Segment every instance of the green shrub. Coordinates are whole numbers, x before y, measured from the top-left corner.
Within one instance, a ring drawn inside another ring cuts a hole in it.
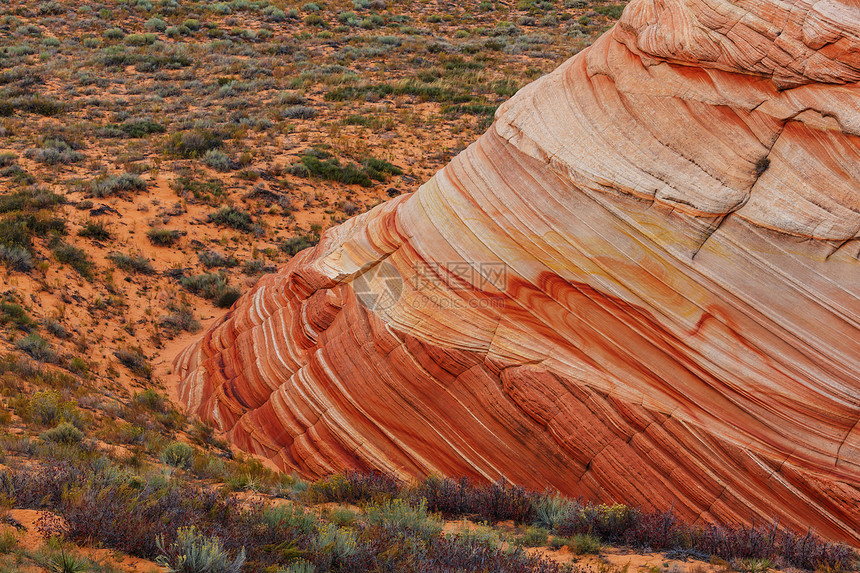
[[[111,239],[111,234],[106,224],[100,221],[87,221],[78,233],[79,236],[99,241],[105,241]]]
[[[172,136],[168,145],[168,151],[178,156],[186,158],[194,158],[202,156],[208,151],[222,146],[222,138],[217,134],[211,131],[198,129],[175,134]]]
[[[153,17],[145,22],[144,27],[148,30],[156,32],[163,32],[167,29],[167,25],[165,21],[157,17]]]
[[[0,324],[5,325],[12,325],[21,330],[28,331],[35,326],[35,322],[28,314],[24,307],[16,303],[8,301],[0,301]]]
[[[141,119],[137,120],[130,120],[120,125],[118,128],[130,138],[141,138],[154,133],[162,133],[166,131],[165,127],[158,123],[148,119]]]
[[[350,528],[340,528],[333,524],[328,523],[322,526],[313,542],[314,550],[320,553],[326,554],[334,566],[331,570],[338,570],[341,563],[347,558],[354,554],[356,550],[356,539],[354,530]]]
[[[245,561],[245,549],[241,549],[235,559],[231,560],[221,542],[217,537],[205,537],[193,525],[188,527],[182,527],[177,530],[177,540],[168,547],[165,543],[163,537],[159,535],[156,542],[160,555],[155,560],[169,572],[176,573],[238,573]]]
[[[251,231],[253,221],[251,215],[246,211],[231,206],[222,208],[214,213],[210,213],[209,218],[210,221],[219,225],[225,225],[241,231]]]
[[[370,177],[360,168],[354,164],[350,164],[342,165],[337,158],[329,159],[322,159],[312,154],[306,154],[301,157],[301,165],[304,169],[304,172],[311,176],[317,177],[322,179],[340,182],[346,184],[357,184],[364,187],[370,187],[372,184]],[[301,175],[301,171],[293,171],[294,174]]]
[[[68,264],[82,276],[86,278],[91,278],[94,264],[89,258],[85,251],[72,245],[64,243],[61,243],[53,249],[54,255],[58,262]]]
[[[33,267],[33,261],[32,256],[28,250],[19,246],[9,246],[0,244],[0,260],[10,269],[22,272],[29,272]]]
[[[18,537],[11,527],[5,527],[0,533],[0,555],[6,555],[13,552],[18,547],[19,543]]]
[[[621,16],[625,7],[625,4],[612,4],[608,5],[594,6],[594,11],[607,17],[613,19],[619,19]]]
[[[198,254],[199,261],[207,268],[232,267],[239,265],[237,258],[230,256],[226,256],[218,252],[211,250],[207,250]]]
[[[104,30],[103,36],[108,39],[115,40],[119,40],[125,38],[125,32],[121,29],[117,27],[112,27]]]
[[[70,144],[64,140],[56,138],[48,138],[43,141],[38,149],[29,149],[25,152],[25,156],[41,163],[51,165],[76,163],[83,159],[84,155],[72,148]]]
[[[15,98],[12,103],[16,109],[27,112],[48,117],[54,116],[60,114],[66,109],[63,103],[56,100],[38,95],[28,95]]]
[[[578,534],[573,536],[570,540],[569,546],[572,552],[577,555],[586,554],[595,554],[600,552],[600,539],[594,536],[587,534]]]
[[[126,44],[133,46],[144,46],[154,44],[157,39],[157,35],[153,33],[144,33],[142,34],[131,34],[126,36],[124,40]]]
[[[314,565],[308,561],[303,559],[299,559],[292,562],[286,569],[282,569],[277,572],[279,573],[315,573],[316,569]]]
[[[227,155],[218,149],[211,149],[205,153],[204,162],[207,166],[221,172],[226,172],[233,169],[233,163]]]
[[[67,422],[63,422],[53,428],[42,433],[40,436],[43,440],[56,443],[67,444],[73,444],[80,443],[83,439],[84,435],[79,429],[72,424]]]
[[[547,544],[548,536],[548,532],[545,528],[539,527],[531,526],[527,528],[522,540],[523,546],[532,547],[543,546]]]
[[[167,445],[161,454],[160,458],[162,462],[170,466],[180,468],[188,468],[192,465],[194,457],[194,449],[188,443],[174,441]]]
[[[152,367],[140,349],[135,347],[128,348],[114,351],[113,353],[116,358],[134,374],[147,378],[151,377],[152,371]]]
[[[284,109],[280,114],[282,118],[289,119],[300,119],[305,120],[310,119],[316,116],[316,110],[311,107],[303,105],[294,105]]]
[[[81,417],[73,402],[69,401],[64,401],[58,392],[51,390],[36,393],[26,401],[24,411],[19,413],[24,419],[44,426],[53,425],[63,421],[67,421],[77,425],[81,425]]]
[[[533,502],[535,517],[534,525],[545,528],[551,531],[556,531],[559,524],[566,518],[573,509],[573,504],[567,499],[559,495],[548,495],[546,494],[541,496]]]
[[[154,412],[164,413],[169,409],[167,398],[152,388],[148,388],[134,396],[134,402]]]
[[[147,184],[137,175],[129,173],[125,173],[118,175],[112,175],[99,179],[93,181],[90,185],[90,192],[93,196],[101,198],[107,197],[119,193],[126,192],[143,191],[147,189]]]
[[[150,259],[142,255],[132,255],[113,252],[108,255],[108,258],[121,269],[128,272],[151,275],[155,273],[155,270],[151,264]]]
[[[167,315],[161,317],[159,321],[159,325],[173,335],[177,334],[181,331],[192,332],[197,332],[201,327],[200,323],[195,317],[190,305],[186,304],[176,305],[178,304],[172,304],[167,307],[171,312]]]
[[[365,511],[367,521],[372,524],[382,526],[392,526],[399,530],[404,530],[428,536],[438,535],[442,530],[442,523],[438,518],[428,515],[427,511],[426,500],[422,499],[417,507],[411,506],[402,499],[391,499],[378,504],[370,504]]]
[[[336,507],[331,509],[326,517],[328,521],[332,522],[339,526],[349,526],[354,524],[357,518],[356,512],[348,508],[340,507]]]
[[[173,246],[178,240],[181,235],[181,232],[177,230],[170,230],[162,228],[153,228],[147,231],[147,237],[152,244],[158,246]]]
[[[15,346],[37,360],[44,362],[56,362],[57,358],[56,352],[51,348],[48,342],[36,333],[32,333],[15,341]]]
[[[87,559],[74,553],[68,552],[59,541],[55,548],[49,548],[47,558],[41,561],[43,566],[51,573],[87,573],[93,570],[93,563]]]

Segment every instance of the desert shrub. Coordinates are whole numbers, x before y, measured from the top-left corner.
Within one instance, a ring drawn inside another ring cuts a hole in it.
[[[93,563],[84,557],[69,551],[63,545],[62,540],[54,540],[53,542],[49,542],[46,547],[35,555],[35,560],[41,564],[45,569],[51,573],[87,573],[93,570]]]
[[[166,131],[165,127],[158,123],[148,119],[140,119],[136,120],[130,120],[123,123],[118,127],[128,138],[141,138],[154,133],[162,133]]]
[[[260,259],[247,259],[242,265],[242,272],[247,275],[254,275],[263,273],[266,269],[264,261]]]
[[[238,261],[235,257],[227,256],[212,250],[207,250],[198,254],[198,258],[201,264],[208,268],[233,267],[238,265]]]
[[[225,225],[241,231],[247,231],[251,230],[253,222],[251,215],[246,211],[231,206],[222,208],[215,212],[209,214],[210,221],[219,225]]]
[[[83,159],[84,155],[73,148],[67,141],[57,138],[48,138],[43,140],[39,148],[35,149],[29,149],[25,152],[25,156],[38,162],[50,165],[65,164],[75,163]]]
[[[54,255],[58,262],[69,265],[82,276],[86,278],[91,278],[94,264],[84,250],[66,243],[59,243],[53,250]]]
[[[210,300],[217,306],[222,308],[226,308],[232,305],[240,296],[240,291],[237,289],[228,285],[226,275],[214,273],[205,273],[201,275],[181,278],[180,284],[189,291]]]
[[[311,563],[303,559],[297,559],[292,562],[284,569],[280,569],[277,573],[315,573],[317,568]]]
[[[111,233],[106,224],[100,221],[96,220],[95,221],[91,220],[86,222],[83,227],[78,233],[79,236],[99,241],[105,241],[111,239]]]
[[[284,240],[280,245],[280,249],[291,256],[293,256],[305,249],[316,245],[320,239],[318,235],[308,234],[300,235]]]
[[[607,5],[600,5],[594,7],[594,11],[607,17],[616,20],[620,18],[625,7],[625,4],[609,4]]]
[[[90,185],[90,192],[92,196],[103,198],[119,193],[141,191],[146,190],[147,184],[137,175],[129,173],[124,173],[119,175],[112,175],[92,181]]]
[[[31,421],[43,426],[55,425],[65,421],[78,425],[82,424],[81,416],[73,402],[64,400],[60,394],[53,390],[35,392],[27,401],[19,414],[27,421]]]
[[[64,111],[65,107],[63,103],[53,99],[37,95],[29,95],[15,98],[11,101],[15,109],[48,117],[58,115]]]
[[[84,436],[80,430],[72,424],[67,422],[64,422],[51,429],[45,431],[40,434],[41,438],[46,441],[64,444],[73,444],[81,442]]]
[[[364,167],[370,178],[379,181],[386,181],[389,175],[402,175],[403,171],[398,167],[387,161],[370,157],[363,162]]]
[[[58,357],[56,353],[45,339],[34,332],[15,341],[15,346],[36,360],[43,362],[56,362]]]
[[[34,327],[36,323],[29,315],[24,307],[14,302],[5,300],[0,302],[0,324],[5,325],[11,325],[20,330],[29,331]]]
[[[29,272],[33,267],[33,260],[32,256],[28,250],[20,246],[9,246],[0,244],[0,260],[10,269],[22,272]]]
[[[570,511],[573,511],[575,505],[569,500],[559,495],[544,494],[533,501],[534,516],[535,516],[534,524],[554,532],[556,531],[559,525]]]
[[[134,396],[134,403],[139,405],[154,412],[158,412],[163,413],[168,411],[168,402],[166,397],[155,390],[150,388],[148,388]]]
[[[187,468],[191,466],[194,458],[194,450],[190,445],[183,442],[179,442],[173,441],[163,451],[161,455],[162,462],[173,467],[183,468]]]
[[[326,523],[318,530],[317,535],[313,542],[313,548],[317,555],[319,560],[323,561],[325,569],[330,570],[342,569],[347,559],[356,553],[357,545],[355,530],[351,528],[342,528],[330,523]]]
[[[139,254],[135,255],[113,252],[108,255],[109,259],[121,269],[127,272],[151,275],[155,273],[155,270],[151,263],[149,258]]]
[[[356,184],[369,188],[372,184],[370,177],[359,166],[350,163],[343,166],[337,158],[327,159],[322,159],[312,154],[306,154],[301,157],[300,169],[290,168],[293,174],[301,176],[311,176],[347,184]]]
[[[545,528],[533,526],[529,526],[526,530],[523,536],[522,541],[523,545],[527,547],[535,547],[547,545],[548,536],[548,532]]]
[[[586,554],[595,554],[600,552],[600,539],[590,534],[578,534],[570,538],[568,545],[573,553],[577,555]]]
[[[316,517],[299,515],[300,509],[272,508],[227,496],[211,488],[202,488],[177,477],[144,478],[118,471],[102,459],[56,463],[42,471],[30,471],[26,468],[10,469],[0,473],[0,493],[21,508],[50,508],[67,519],[69,537],[74,540],[98,539],[104,546],[151,559],[161,554],[154,540],[162,534],[162,546],[175,542],[178,528],[195,524],[200,535],[219,538],[227,555],[235,555],[247,547],[249,563],[255,571],[276,570],[278,564],[298,562],[300,558],[320,571],[492,571],[496,573],[562,573],[564,567],[528,553],[519,547],[503,549],[496,540],[466,532],[455,535],[424,535],[408,529],[370,523],[360,518],[349,529],[316,523]],[[728,543],[719,550],[725,560],[777,560],[765,553],[785,550],[790,558],[785,564],[834,571],[852,569],[856,555],[846,546],[826,543],[812,534],[803,537],[782,531],[775,525],[758,528],[716,528],[712,531],[687,525],[690,545]],[[479,500],[480,495],[470,491],[464,497]],[[467,489],[486,488],[469,485]],[[399,494],[415,492],[400,490]]]
[[[474,485],[464,478],[456,480],[431,476],[421,482],[414,488],[413,495],[427,500],[429,510],[448,516],[473,515],[482,520],[492,523],[503,520],[511,520],[517,523],[529,523],[534,521],[533,501],[538,495],[503,480],[485,485]]]
[[[57,320],[53,318],[49,318],[45,320],[45,329],[52,335],[62,339],[68,338],[70,335],[67,329]]]
[[[121,29],[117,27],[112,27],[106,29],[103,33],[103,35],[106,39],[117,40],[123,39],[125,36],[125,32]]]
[[[224,190],[223,183],[217,179],[201,180],[192,179],[187,177],[178,177],[173,183],[173,187],[179,196],[193,196],[194,199],[203,201],[211,205],[219,203],[224,194]]]
[[[235,558],[231,560],[221,542],[217,537],[207,537],[203,535],[193,526],[178,528],[175,542],[170,545],[165,544],[163,537],[159,536],[156,541],[160,554],[156,561],[171,573],[239,573],[246,559],[244,547]]]
[[[152,366],[139,348],[133,347],[113,351],[113,355],[134,374],[147,378],[151,377],[152,371]]]
[[[345,507],[335,507],[330,510],[326,516],[327,520],[339,526],[350,526],[354,524],[358,516],[357,512]]]
[[[18,547],[19,543],[18,537],[11,527],[5,527],[0,534],[0,555],[6,555],[13,552]]]
[[[359,472],[348,470],[344,473],[334,474],[311,484],[308,489],[308,498],[315,502],[324,502],[354,503],[366,501],[374,501],[381,502],[393,498],[400,490],[400,484],[393,477],[377,472]]]
[[[152,245],[169,247],[174,245],[179,239],[181,235],[181,232],[177,230],[171,230],[163,228],[152,228],[147,231],[147,236]]]
[[[145,46],[150,45],[155,43],[157,39],[157,35],[153,33],[144,33],[140,34],[132,34],[125,36],[124,41],[127,44],[133,46]]]
[[[169,314],[162,316],[159,321],[159,325],[174,335],[181,331],[192,332],[197,332],[201,327],[200,323],[194,316],[192,308],[187,304],[177,304],[173,303],[168,306]]]
[[[407,530],[414,533],[430,536],[437,535],[442,531],[442,524],[440,520],[427,514],[426,500],[422,500],[414,507],[401,499],[392,499],[376,504],[370,504],[365,510],[366,519],[370,524],[386,527],[392,527],[398,530]]]
[[[204,155],[204,163],[208,166],[220,172],[226,172],[233,169],[233,163],[227,155],[218,149],[211,149]]]
[[[281,117],[287,119],[301,119],[303,120],[310,119],[316,116],[316,110],[311,107],[303,105],[294,105],[286,108],[281,112]]]
[[[168,145],[168,150],[172,153],[181,157],[190,158],[202,157],[206,152],[220,147],[222,143],[222,139],[219,134],[211,131],[198,129],[175,134],[172,136]]]
[[[159,32],[163,32],[167,29],[167,25],[165,21],[157,17],[153,17],[145,22],[144,26],[147,30]]]
[[[42,209],[47,209],[64,202],[64,198],[59,195],[40,187],[33,186],[22,190],[11,193],[0,195],[0,213],[6,213],[18,211],[34,211]]]

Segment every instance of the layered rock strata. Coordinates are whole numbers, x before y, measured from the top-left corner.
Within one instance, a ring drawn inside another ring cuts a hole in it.
[[[399,197],[327,232],[318,246],[301,253],[276,274],[266,276],[176,362],[182,398],[194,413],[219,425],[240,447],[271,459],[282,469],[316,477],[347,468],[380,469],[406,478],[434,472],[492,480],[502,477],[533,488],[552,487],[572,496],[674,509],[686,519],[752,522],[778,517],[784,525],[860,545],[860,88],[860,7],[839,1],[715,0],[632,0],[618,24],[589,48],[521,91],[499,109],[491,129],[413,194]]]

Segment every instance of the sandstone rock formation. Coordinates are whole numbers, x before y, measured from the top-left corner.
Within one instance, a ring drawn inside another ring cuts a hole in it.
[[[570,495],[664,508],[670,504],[687,519],[751,522],[777,516],[787,525],[860,545],[860,88],[860,6],[845,0],[633,0],[615,28],[554,72],[526,87],[500,109],[490,130],[412,195],[399,197],[326,233],[319,245],[298,255],[281,272],[263,278],[222,320],[176,359],[182,398],[193,412],[227,430],[238,446],[270,458],[282,468],[316,476],[351,467],[380,469],[406,477],[436,472],[495,480],[501,476],[533,488],[552,487]]]

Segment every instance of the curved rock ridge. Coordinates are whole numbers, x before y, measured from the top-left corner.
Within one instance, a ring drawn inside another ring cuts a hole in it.
[[[176,359],[181,396],[192,412],[219,425],[241,447],[270,459],[283,469],[315,477],[347,468],[380,469],[406,478],[435,472],[492,480],[502,477],[533,488],[553,487],[569,495],[663,509],[671,504],[686,520],[751,522],[777,517],[787,526],[860,545],[860,106],[857,6],[833,1],[632,0],[617,27],[554,72],[526,87],[499,109],[492,128],[413,194],[399,197],[328,231],[319,245],[296,256],[278,273],[264,277],[210,330]]]

